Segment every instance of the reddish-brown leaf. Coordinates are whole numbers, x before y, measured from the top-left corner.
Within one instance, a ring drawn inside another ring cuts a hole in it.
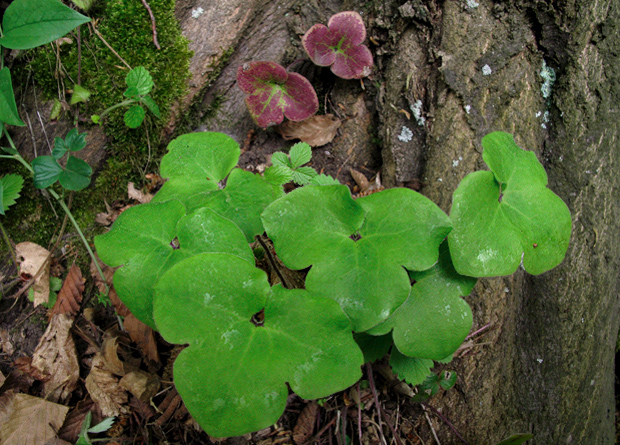
[[[97,407],[93,401],[87,396],[86,399],[79,401],[74,409],[73,409],[68,413],[62,426],[57,435],[62,439],[70,442],[75,443],[81,431],[81,427],[86,416],[89,411],[92,412],[92,416],[91,425],[96,425],[104,419],[100,412],[97,412]]]
[[[85,280],[82,275],[80,268],[74,263],[71,267],[61,289],[58,294],[56,302],[49,314],[50,319],[57,314],[64,314],[70,316],[74,315],[79,311],[85,286]]]
[[[299,122],[287,121],[277,126],[276,129],[282,136],[285,140],[298,139],[307,143],[311,146],[315,147],[324,145],[331,142],[335,136],[338,129],[341,125],[341,120],[331,114],[314,116]]]
[[[144,356],[150,360],[156,363],[160,362],[157,346],[153,330],[148,326],[137,319],[133,314],[128,314],[124,320],[124,328],[129,334],[131,338],[140,348]]]
[[[304,444],[311,438],[315,428],[319,405],[313,401],[308,403],[302,411],[293,430],[293,440],[298,444]]]

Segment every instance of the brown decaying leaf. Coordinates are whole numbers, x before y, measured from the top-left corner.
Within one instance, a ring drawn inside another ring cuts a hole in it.
[[[34,291],[34,306],[36,307],[40,304],[48,302],[50,289],[49,288],[50,252],[46,249],[32,242],[23,242],[16,245],[16,255],[17,259],[20,264],[20,274],[30,277],[35,277],[32,287]]]
[[[39,369],[32,366],[32,357],[23,356],[18,358],[14,361],[13,365],[16,369],[29,376],[33,378],[42,382],[46,381],[51,377],[46,373],[42,373]]]
[[[370,183],[366,177],[366,176],[362,174],[362,173],[351,168],[349,172],[358,186],[361,192],[362,191],[366,191],[370,187]]]
[[[98,406],[105,417],[113,416],[117,416],[122,413],[129,413],[129,407],[127,406],[128,398],[127,394],[118,384],[119,380],[107,369],[102,355],[98,353],[93,358],[91,370],[85,381],[85,385],[91,398]]]
[[[293,440],[299,445],[306,443],[312,436],[316,422],[319,405],[313,401],[308,403],[302,411],[293,430]]]
[[[334,138],[337,131],[341,124],[341,120],[336,117],[332,114],[316,115],[299,122],[287,121],[275,127],[275,128],[282,136],[286,140],[298,139],[309,144],[311,146],[316,147],[324,145],[331,142]]]
[[[142,402],[147,402],[156,395],[160,385],[160,380],[156,375],[139,370],[128,373],[118,382],[121,387],[128,391]]]
[[[74,409],[73,409],[68,413],[62,426],[58,432],[58,436],[62,439],[70,442],[75,443],[81,431],[81,427],[86,416],[89,411],[92,413],[91,425],[96,425],[105,418],[97,412],[95,403],[87,396],[86,399],[79,401]]]
[[[71,267],[61,289],[58,294],[56,302],[49,314],[49,318],[51,319],[53,315],[58,314],[74,315],[79,311],[85,287],[85,280],[82,275],[80,268],[74,263]]]
[[[156,363],[160,362],[157,346],[153,330],[148,326],[138,320],[133,314],[128,314],[124,320],[124,327],[132,339],[140,348],[144,356],[150,360]]]
[[[124,376],[128,373],[137,370],[139,366],[139,359],[137,360],[132,357],[128,354],[122,354],[124,359],[122,361],[118,354],[124,352],[120,350],[121,342],[121,337],[117,336],[106,336],[102,345],[101,351],[107,370],[118,376]]]
[[[98,213],[95,218],[95,223],[105,226],[110,226],[118,217],[123,211],[130,207],[121,202],[116,201],[110,206],[107,202],[103,201],[106,207],[106,212]]]
[[[128,198],[137,201],[142,204],[150,202],[153,197],[153,195],[149,193],[144,193],[140,190],[136,189],[134,183],[130,182],[128,184]]]
[[[63,314],[53,316],[47,329],[41,338],[33,354],[32,366],[48,377],[43,386],[45,396],[47,400],[65,402],[76,388],[79,377],[79,366],[75,344],[70,331],[73,324],[73,318]]]
[[[69,408],[43,399],[24,394],[16,394],[10,408],[10,412],[5,421],[0,423],[0,442],[4,445],[45,444],[50,440],[56,438],[56,433],[62,425]]]

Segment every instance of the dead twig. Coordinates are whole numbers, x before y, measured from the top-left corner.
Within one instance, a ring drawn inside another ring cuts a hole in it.
[[[130,70],[132,69],[130,65],[119,55],[105,39],[95,26],[91,23],[93,31],[97,36],[104,44],[109,49],[110,49],[117,58]]]
[[[431,431],[435,440],[437,444],[437,445],[441,445],[441,443],[433,426],[430,418],[426,409],[424,409],[424,414],[431,429]]]
[[[463,443],[468,444],[468,443],[461,435],[451,422],[436,409],[432,406],[427,404],[427,403],[422,402],[422,406],[429,409],[436,415],[445,423],[450,427],[450,428],[457,436]]]
[[[370,363],[366,363],[368,378],[375,402],[376,407],[379,414],[379,423],[381,426],[381,421],[384,416],[385,418],[385,422],[390,429],[392,433],[394,438],[398,445],[403,445],[393,426],[392,425],[388,415],[382,411],[380,406],[378,397],[376,389],[374,382],[372,367]],[[380,433],[385,443],[385,438],[383,434],[382,429],[380,429]]]
[[[158,42],[157,36],[156,23],[154,15],[150,7],[146,1],[147,0],[141,0],[143,5],[147,10],[149,14],[152,23],[153,39],[154,44],[157,49],[160,50],[161,48]]]

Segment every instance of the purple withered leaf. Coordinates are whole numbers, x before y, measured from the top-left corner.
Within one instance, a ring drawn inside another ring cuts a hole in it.
[[[314,63],[321,66],[330,66],[333,73],[342,78],[349,79],[366,77],[370,74],[373,63],[372,55],[368,47],[362,44],[366,36],[366,30],[362,18],[357,12],[345,11],[332,16],[328,22],[328,26],[317,24],[308,30],[301,40],[306,51]]]
[[[249,95],[246,98],[246,104],[252,116],[260,127],[264,128],[281,123],[285,116],[292,121],[301,121],[315,114],[318,109],[318,99],[313,87],[306,78],[296,73],[290,73],[282,66],[273,62],[260,61],[247,63],[237,69],[237,82],[242,91]]]

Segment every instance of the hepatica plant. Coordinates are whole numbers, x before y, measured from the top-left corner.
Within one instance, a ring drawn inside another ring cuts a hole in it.
[[[470,294],[478,277],[513,273],[522,258],[525,269],[536,275],[556,266],[565,254],[571,229],[570,216],[564,203],[546,187],[546,175],[534,155],[519,148],[507,133],[493,133],[483,138],[484,159],[491,170],[473,173],[465,178],[455,193],[450,218],[433,203],[413,190],[397,188],[354,199],[347,187],[326,176],[309,174],[302,186],[285,195],[281,186],[310,159],[310,149],[299,145],[289,154],[277,155],[272,172],[263,176],[235,168],[241,149],[231,138],[220,133],[203,132],[184,135],[171,142],[161,164],[161,176],[169,179],[152,202],[126,209],[109,232],[94,239],[100,258],[111,266],[121,266],[114,275],[114,284],[121,299],[140,320],[157,329],[168,342],[187,345],[174,364],[174,381],[190,413],[210,435],[222,437],[242,434],[272,425],[284,411],[289,388],[305,399],[325,397],[357,382],[362,364],[382,356],[391,348],[390,363],[394,372],[412,384],[428,383],[434,361],[449,361],[472,327],[472,312],[462,297]],[[308,270],[303,289],[289,289],[268,279],[268,274],[257,267],[251,244],[266,233],[273,242],[276,254],[289,270]],[[434,377],[432,388],[453,384],[454,377]]]
[[[345,79],[358,79],[370,75],[373,64],[372,52],[363,44],[366,36],[366,30],[362,18],[357,12],[346,11],[334,15],[329,20],[327,25],[317,24],[310,28],[302,38],[302,44],[312,61],[318,66],[330,66],[333,73],[338,76]]]

